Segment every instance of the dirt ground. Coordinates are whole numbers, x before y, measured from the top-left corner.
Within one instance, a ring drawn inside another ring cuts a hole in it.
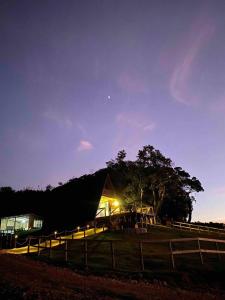
[[[18,300],[22,299],[29,300],[58,300],[89,299],[97,299],[101,300],[112,299],[145,299],[156,300],[163,299],[167,300],[172,299],[187,300],[205,299],[203,300],[220,299],[225,299],[225,295],[218,292],[213,292],[203,291],[195,292],[168,287],[165,282],[149,283],[144,283],[134,280],[120,280],[89,275],[82,275],[65,268],[51,266],[43,262],[35,261],[30,258],[22,256],[4,254],[0,256],[0,300]]]

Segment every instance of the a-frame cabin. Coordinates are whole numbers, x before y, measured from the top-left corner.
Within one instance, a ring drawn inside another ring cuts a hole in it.
[[[98,206],[96,213],[95,219],[97,223],[103,221],[110,223],[114,223],[115,227],[132,227],[137,226],[138,222],[141,228],[144,224],[155,224],[156,222],[155,217],[154,210],[152,206],[137,207],[133,207],[129,206],[129,209],[122,200],[118,198],[111,180],[109,175],[107,175],[105,181],[99,201]]]
[[[96,218],[107,217],[120,213],[122,208],[122,204],[119,200],[117,196],[111,180],[109,175],[107,174],[102,192],[99,202],[96,214]]]

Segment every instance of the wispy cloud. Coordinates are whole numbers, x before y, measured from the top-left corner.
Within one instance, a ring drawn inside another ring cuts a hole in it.
[[[175,100],[179,102],[187,105],[194,104],[201,100],[191,91],[190,81],[191,81],[195,65],[203,47],[207,44],[212,37],[215,30],[215,26],[213,22],[209,18],[205,17],[198,17],[194,23],[185,41],[183,41],[183,45],[181,51],[182,54],[175,66],[172,72],[169,85],[171,94]]]
[[[87,131],[85,127],[82,123],[78,122],[76,125],[79,130],[82,134],[83,135],[85,136],[87,133]]]
[[[118,128],[113,143],[113,148],[115,152],[121,149],[125,149],[128,153],[130,155],[134,157],[137,153],[138,149],[149,141],[149,138],[154,131],[156,127],[155,122],[151,120],[143,114],[131,112],[129,113],[125,112],[121,112],[116,116],[115,121]]]
[[[215,100],[211,103],[210,102],[209,108],[212,113],[221,114],[221,113],[224,114],[225,112],[225,92],[220,96],[216,98],[215,96]]]
[[[145,93],[149,90],[147,90],[147,85],[144,79],[140,77],[138,73],[135,72],[125,71],[121,73],[118,79],[118,85],[124,90],[130,93]]]
[[[77,148],[77,149],[79,152],[84,151],[89,151],[93,149],[93,147],[92,143],[86,140],[81,140],[78,147]]]
[[[152,131],[155,129],[156,125],[154,122],[147,120],[144,117],[134,113],[119,113],[116,117],[116,122],[117,124],[135,129],[138,129],[142,131]]]
[[[65,114],[61,113],[56,110],[52,109],[46,109],[42,114],[42,116],[46,119],[57,123],[60,126],[69,129],[73,127],[73,123],[71,119],[67,116]]]

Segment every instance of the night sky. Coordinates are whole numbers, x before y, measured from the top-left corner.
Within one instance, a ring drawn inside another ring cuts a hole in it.
[[[119,150],[126,149],[129,159],[135,159],[138,149],[147,144],[151,144],[202,182],[205,192],[197,195],[197,202],[194,207],[194,220],[225,220],[225,0],[185,0],[153,0],[88,0],[54,0],[50,1],[44,0],[0,0],[0,186],[11,186],[17,190],[25,187],[44,188],[48,184],[56,186],[60,180],[64,182],[71,178],[95,171],[105,166],[105,162],[115,157]]]

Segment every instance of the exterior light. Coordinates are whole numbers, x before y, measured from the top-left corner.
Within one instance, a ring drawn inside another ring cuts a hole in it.
[[[19,238],[18,237],[18,235],[15,235],[15,239]]]
[[[58,232],[56,231],[54,231],[55,236]]]
[[[118,207],[120,204],[118,200],[114,200],[116,201],[113,201],[112,205],[115,207]]]
[[[87,229],[91,226],[87,225]]]
[[[79,225],[77,228],[78,232],[80,229]]]

